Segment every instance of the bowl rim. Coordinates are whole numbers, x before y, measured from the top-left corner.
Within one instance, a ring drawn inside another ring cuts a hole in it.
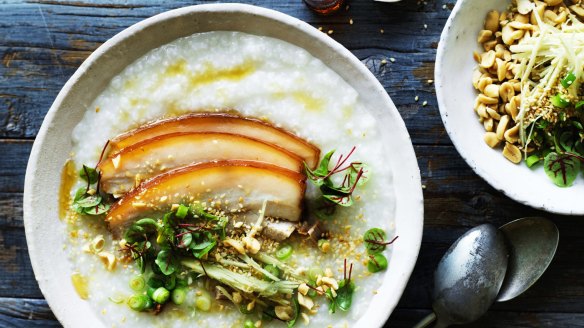
[[[449,81],[442,76],[447,67],[443,67],[446,50],[452,39],[457,37],[451,31],[453,26],[460,17],[461,13],[465,6],[470,6],[472,1],[464,0],[459,0],[456,3],[441,33],[438,45],[434,73],[435,87],[439,110],[444,127],[457,151],[474,172],[484,180],[492,187],[506,196],[524,205],[540,210],[556,214],[565,215],[580,215],[584,214],[584,208],[581,210],[576,210],[551,202],[536,202],[529,197],[529,192],[522,192],[512,191],[507,188],[506,180],[494,175],[477,162],[471,154],[470,150],[463,146],[461,137],[456,133],[457,129],[450,124],[449,114],[446,104],[446,96],[442,87]],[[537,172],[537,174],[543,174],[543,172]]]
[[[315,38],[329,46],[354,68],[375,82],[377,92],[390,112],[398,129],[401,145],[400,149],[407,165],[399,175],[394,174],[394,185],[399,181],[407,182],[399,193],[395,192],[395,217],[398,218],[398,213],[407,214],[409,218],[408,229],[409,241],[404,241],[408,247],[402,252],[412,260],[405,263],[400,263],[399,275],[400,279],[399,288],[391,290],[380,288],[380,293],[391,292],[390,297],[383,298],[382,306],[368,309],[359,319],[359,323],[367,323],[368,327],[382,326],[394,310],[406,287],[417,260],[421,244],[423,228],[423,198],[420,173],[412,143],[404,122],[388,94],[372,73],[348,50],[340,44],[307,23],[278,11],[246,4],[220,3],[222,4],[206,4],[189,6],[163,12],[134,24],[118,33],[95,50],[79,67],[62,88],[46,115],[32,148],[27,166],[23,199],[24,225],[31,264],[41,291],[60,322],[65,326],[75,326],[71,310],[58,305],[64,302],[53,293],[48,292],[49,282],[38,279],[39,273],[43,271],[36,253],[37,245],[34,236],[38,228],[33,223],[33,191],[37,174],[37,166],[42,152],[44,140],[50,135],[51,123],[64,100],[71,90],[87,71],[91,70],[95,61],[115,45],[122,43],[136,32],[152,25],[184,15],[199,12],[219,12],[229,14],[249,14],[266,18],[295,28],[310,38]],[[366,314],[371,314],[366,322],[362,322]],[[381,288],[389,281],[384,279]],[[396,225],[396,232],[400,228]]]

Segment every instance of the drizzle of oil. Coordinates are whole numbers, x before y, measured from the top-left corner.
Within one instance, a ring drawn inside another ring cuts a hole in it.
[[[354,109],[352,106],[344,106],[342,110],[343,116],[346,119],[348,119],[353,115]]]
[[[137,82],[135,78],[131,79],[129,79],[125,81],[123,85],[123,89],[126,90],[134,89],[136,86]]]
[[[225,69],[218,69],[214,67],[211,63],[205,63],[203,71],[192,74],[189,79],[190,81],[190,85],[194,88],[205,84],[209,84],[221,80],[226,80],[237,81],[242,79],[254,72],[256,68],[254,63],[250,61],[246,61],[240,65],[233,67]]]
[[[88,279],[80,273],[78,272],[74,272],[71,276],[71,280],[74,287],[77,293],[81,299],[86,300],[89,298],[88,281]]]
[[[187,69],[187,64],[185,60],[183,59],[179,59],[167,67],[167,68],[164,74],[166,76],[173,76],[182,75],[186,73]]]
[[[71,160],[67,160],[62,170],[61,179],[61,183],[59,193],[59,217],[62,221],[66,218],[71,202],[71,190],[74,185],[77,181],[77,176],[75,168],[75,163]]]
[[[292,96],[297,102],[302,104],[307,110],[312,111],[321,111],[324,107],[324,101],[323,99],[314,97],[304,92],[298,91],[292,93]]]

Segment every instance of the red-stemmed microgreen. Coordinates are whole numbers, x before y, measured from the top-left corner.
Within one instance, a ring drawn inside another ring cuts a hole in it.
[[[329,301],[329,313],[335,313],[337,308],[345,312],[349,310],[352,304],[352,299],[356,286],[351,280],[353,266],[352,262],[350,265],[349,272],[347,276],[347,259],[344,259],[344,275],[343,279],[339,283],[339,287],[336,291],[336,297],[332,292],[330,288],[324,293]]]
[[[369,170],[367,166],[361,162],[352,162],[348,163],[349,158],[354,154],[356,147],[353,147],[346,156],[341,153],[331,170],[329,168],[335,149],[326,153],[316,169],[312,170],[305,164],[305,169],[308,179],[321,190],[323,197],[327,202],[345,207],[351,206],[354,202],[353,195],[356,187],[364,184],[369,179]],[[336,184],[333,180],[333,176],[337,174],[344,174],[341,184]]]
[[[386,246],[392,244],[399,236],[394,237],[391,241],[386,241],[386,235],[383,229],[377,228],[371,228],[364,233],[363,240],[368,254],[372,254],[379,253],[385,250]]]

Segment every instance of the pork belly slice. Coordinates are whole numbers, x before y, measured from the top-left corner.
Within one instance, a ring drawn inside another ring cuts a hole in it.
[[[302,158],[311,169],[315,169],[319,161],[320,151],[316,146],[284,130],[257,119],[248,118],[226,113],[192,113],[173,118],[160,120],[142,126],[118,136],[109,141],[110,151],[115,152],[144,140],[166,134],[181,132],[219,132],[236,134],[250,137],[287,150]]]
[[[105,192],[116,195],[120,195],[129,191],[138,183],[167,171],[194,163],[233,159],[238,160],[250,160],[270,163],[297,172],[303,172],[303,160],[294,154],[283,149],[252,138],[234,134],[209,132],[181,132],[157,136],[131,145],[110,156],[97,165],[101,173],[101,187]]]
[[[128,193],[112,206],[106,217],[110,229],[117,239],[126,227],[138,219],[151,215],[168,211],[173,204],[184,203],[191,203],[195,201],[205,202],[209,206],[220,204],[221,209],[228,213],[238,213],[246,211],[258,212],[262,207],[263,202],[267,201],[265,216],[296,222],[300,220],[302,209],[302,202],[305,190],[305,178],[302,174],[270,164],[260,162],[237,160],[227,160],[194,164],[169,171],[144,182]]]

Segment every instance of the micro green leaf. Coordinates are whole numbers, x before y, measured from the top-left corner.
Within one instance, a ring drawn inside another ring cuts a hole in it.
[[[176,260],[172,254],[170,250],[161,250],[158,254],[156,259],[155,262],[159,268],[161,272],[165,275],[170,275],[176,271],[177,269],[177,265]]]
[[[544,170],[550,179],[559,187],[568,187],[572,185],[580,170],[580,160],[574,157],[563,154],[558,154],[555,152],[551,152],[544,158]]]
[[[352,304],[352,299],[354,291],[356,287],[354,283],[350,281],[343,279],[339,284],[339,289],[335,292],[337,292],[336,304],[339,309],[345,312],[349,310]]]
[[[90,183],[88,184],[93,184],[97,182],[99,177],[99,175],[96,169],[83,165],[79,172],[79,176],[85,181]]]
[[[296,323],[301,311],[300,308],[298,300],[298,291],[296,290],[292,297],[293,302],[292,303],[293,312],[293,316],[291,320],[287,321],[287,327],[289,328],[293,327]]]

